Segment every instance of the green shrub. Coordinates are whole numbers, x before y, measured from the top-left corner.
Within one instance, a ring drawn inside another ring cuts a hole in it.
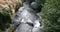
[[[42,9],[41,15],[42,21],[43,22],[41,22],[44,27],[42,29],[43,32],[60,32],[60,0],[46,0],[45,4],[44,2],[44,7]]]
[[[10,9],[5,9],[1,12],[0,13],[0,31],[3,31],[6,27],[7,24],[11,24],[12,22],[11,13]]]
[[[42,8],[45,2],[45,0],[35,0],[35,1],[37,4],[37,10],[41,11]]]

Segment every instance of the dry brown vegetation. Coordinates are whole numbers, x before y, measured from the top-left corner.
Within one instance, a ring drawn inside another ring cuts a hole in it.
[[[15,14],[15,9],[17,5],[22,3],[22,1],[20,0],[0,0],[0,12],[4,10],[2,9],[10,8],[13,14],[14,12]]]
[[[14,15],[16,10],[15,9],[19,7],[22,3],[22,1],[20,0],[0,0],[0,13],[6,11],[3,9],[8,9],[6,10],[11,11],[12,15],[10,16]],[[9,32],[12,32],[13,28],[11,26],[9,29]],[[8,10],[9,9],[11,10]]]

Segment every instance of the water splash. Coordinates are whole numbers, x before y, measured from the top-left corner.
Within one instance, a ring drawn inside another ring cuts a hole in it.
[[[14,32],[39,32],[40,23],[39,23],[39,16],[37,15],[37,13],[34,12],[36,10],[34,10],[30,7],[29,3],[25,2],[23,3],[23,6],[18,9],[18,12],[16,14],[13,20],[13,21],[15,24],[13,26],[15,27],[16,26],[16,29],[14,30]],[[18,25],[18,27],[17,26]],[[17,16],[16,15],[17,15]],[[17,25],[16,24],[17,24]],[[19,24],[19,25],[18,25]],[[31,25],[30,25],[31,24]],[[33,26],[32,26],[33,25]]]

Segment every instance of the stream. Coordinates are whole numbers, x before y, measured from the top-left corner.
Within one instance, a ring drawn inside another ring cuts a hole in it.
[[[13,32],[41,32],[39,31],[40,29],[40,24],[39,19],[40,21],[39,14],[40,13],[36,13],[36,11],[30,7],[29,3],[28,2],[24,2],[22,7],[19,8],[13,20],[13,25],[15,28]]]

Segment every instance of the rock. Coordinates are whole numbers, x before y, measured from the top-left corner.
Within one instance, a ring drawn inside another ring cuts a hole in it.
[[[22,23],[18,26],[20,27],[16,27],[18,28],[13,32],[31,32],[32,30],[32,26],[27,25],[29,24],[24,24]]]

